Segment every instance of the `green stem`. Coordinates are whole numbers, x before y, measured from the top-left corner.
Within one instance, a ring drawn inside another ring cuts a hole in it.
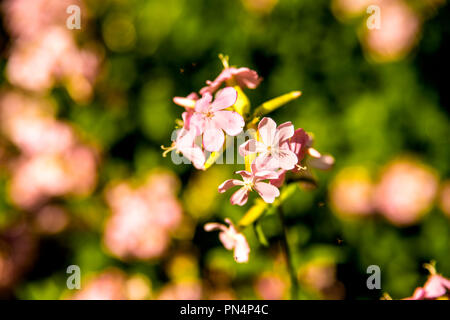
[[[296,300],[298,295],[298,283],[295,270],[293,264],[292,257],[291,255],[287,238],[287,227],[285,221],[284,213],[281,204],[278,207],[278,213],[282,227],[282,246],[284,253],[286,261],[287,268],[290,276],[291,288],[291,300]]]

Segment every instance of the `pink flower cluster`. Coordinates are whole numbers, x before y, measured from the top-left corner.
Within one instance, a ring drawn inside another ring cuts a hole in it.
[[[112,215],[106,221],[104,236],[104,242],[109,251],[119,258],[126,259],[147,259],[156,258],[162,255],[170,244],[170,232],[178,226],[182,218],[182,208],[175,195],[178,183],[175,177],[168,173],[151,173],[145,183],[134,189],[128,182],[123,182],[110,188],[107,194],[107,201],[112,211]]]
[[[434,169],[414,159],[406,157],[400,157],[389,162],[383,167],[378,178],[374,181],[369,170],[363,167],[347,167],[340,171],[333,180],[330,187],[330,201],[335,212],[342,217],[359,217],[379,214],[396,226],[408,226],[418,223],[431,209],[438,194],[439,185],[438,176]]]
[[[218,151],[222,148],[225,140],[225,133],[230,136],[236,136],[242,132],[245,125],[245,122],[241,114],[231,109],[238,99],[238,92],[232,86],[237,85],[243,88],[256,88],[261,81],[256,72],[246,68],[237,68],[227,66],[214,81],[207,81],[207,86],[200,90],[201,97],[196,93],[192,93],[186,97],[174,97],[173,102],[185,108],[185,112],[182,113],[183,123],[183,128],[178,131],[177,137],[170,148],[166,148],[165,154],[173,150],[184,155],[188,159],[190,160],[197,169],[204,169],[205,160],[205,151],[213,152]],[[201,137],[201,143],[197,144],[196,137]],[[226,86],[220,89],[224,82]]]
[[[81,1],[61,0],[6,0],[2,5],[6,18],[6,26],[12,36],[11,52],[6,69],[6,75],[12,84],[27,90],[41,93],[49,90],[58,82],[62,82],[66,85],[70,95],[76,100],[86,100],[92,95],[92,86],[97,74],[100,60],[98,55],[91,49],[79,49],[70,31],[66,27],[66,20],[69,16],[66,12],[67,7],[74,4],[83,7]]]
[[[111,268],[104,271],[88,280],[86,284],[81,286],[81,290],[79,291],[70,298],[74,300],[141,300],[148,299],[151,293],[151,289],[149,280],[142,276],[137,275],[129,277],[119,269]]]
[[[249,130],[252,138],[239,146],[239,154],[244,158],[247,165],[245,170],[236,171],[243,180],[232,179],[226,180],[217,188],[221,194],[235,186],[241,187],[231,196],[230,203],[241,206],[246,205],[251,191],[256,191],[265,203],[273,203],[280,194],[279,188],[283,185],[287,172],[296,174],[312,167],[327,169],[333,165],[334,159],[330,156],[321,154],[312,147],[313,139],[302,129],[295,129],[291,122],[286,122],[278,126],[272,118],[264,117],[259,121],[262,114],[254,113],[253,118],[248,119],[249,102],[242,89],[255,89],[262,80],[255,71],[245,68],[237,68],[228,66],[228,58],[221,56],[224,69],[215,80],[206,82],[207,85],[200,90],[200,96],[194,92],[185,97],[176,97],[172,100],[186,110],[182,113],[183,125],[178,131],[176,138],[171,147],[165,148],[164,156],[173,150],[190,160],[197,169],[206,169],[205,165],[215,160],[212,153],[206,162],[205,152],[220,152],[225,142],[225,135],[236,136],[243,132],[244,128]],[[247,262],[250,250],[246,239],[230,219],[225,219],[229,226],[213,223],[205,225],[205,231],[220,230],[219,237],[225,248],[233,251],[236,262]],[[265,110],[271,104],[272,110],[278,108],[284,98],[279,100],[273,99],[266,104]],[[301,93],[297,91],[290,94],[290,100],[299,97]],[[257,130],[252,130],[258,121]]]
[[[46,100],[27,97],[13,91],[7,91],[0,96],[0,122],[1,132],[13,143],[18,147],[21,152],[20,156],[10,163],[13,175],[9,189],[10,195],[14,203],[25,209],[32,209],[43,204],[50,198],[68,195],[83,195],[91,192],[96,183],[97,156],[93,149],[80,142],[71,126],[55,118],[54,111],[50,102]]]

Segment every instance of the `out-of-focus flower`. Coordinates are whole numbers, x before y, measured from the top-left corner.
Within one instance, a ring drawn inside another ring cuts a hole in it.
[[[203,95],[207,93],[212,94],[218,90],[225,81],[227,86],[233,86],[237,85],[242,88],[246,88],[253,89],[257,87],[262,80],[255,71],[249,69],[245,67],[240,68],[230,67],[228,65],[228,59],[223,57],[222,56],[222,61],[224,64],[224,69],[214,81],[207,80],[207,86],[202,88],[199,94]]]
[[[21,156],[12,162],[12,177],[9,190],[11,197],[16,204],[23,208],[29,209],[41,203],[50,197],[68,195],[66,194],[84,195],[91,192],[96,183],[97,156],[93,149],[80,143],[71,127],[66,123],[55,119],[53,104],[47,100],[27,97],[14,91],[6,91],[0,95],[0,117],[1,131],[21,150]]]
[[[71,298],[77,300],[126,300],[126,277],[124,273],[118,270],[113,269],[113,270],[106,271],[89,281],[86,285],[82,285],[82,289]]]
[[[250,139],[239,147],[239,151],[242,156],[250,155],[255,153],[259,154],[255,161],[256,167],[261,170],[275,170],[279,168],[286,170],[290,170],[294,168],[298,161],[297,155],[292,151],[286,141],[294,135],[294,127],[291,122],[284,123],[277,127],[276,123],[271,118],[265,117],[259,122],[258,131],[261,141],[254,139]]]
[[[245,123],[241,115],[235,111],[223,110],[230,107],[236,102],[237,96],[237,91],[233,88],[227,87],[217,93],[214,102],[211,94],[206,93],[196,102],[195,111],[190,120],[191,130],[195,130],[196,135],[203,134],[203,144],[206,150],[211,151],[217,151],[222,147],[225,137],[223,131],[224,131],[231,136],[235,136],[242,132]]]
[[[10,194],[14,202],[21,207],[26,208],[30,208],[51,197],[62,196],[68,194],[82,195],[91,192],[96,182],[96,160],[93,151],[86,147],[78,146],[68,150],[61,154],[39,154],[32,157],[23,157],[16,162],[13,168],[13,175],[10,186]]]
[[[374,187],[370,177],[370,175],[366,169],[362,167],[348,167],[339,172],[331,183],[329,189],[330,201],[335,212],[343,216],[366,216],[373,213],[373,207],[372,200]]]
[[[56,26],[64,26],[68,16],[66,11],[68,6],[72,5],[76,5],[80,7],[85,14],[86,12],[82,0],[36,0],[32,1],[26,0],[4,0],[2,4],[2,8],[5,13],[5,24],[7,28],[14,37],[26,40],[37,36],[40,34],[45,33],[47,29]]]
[[[252,173],[244,170],[238,171],[236,173],[241,175],[244,181],[233,179],[226,180],[218,187],[218,191],[222,193],[226,192],[230,188],[236,186],[240,186],[242,187],[231,196],[230,201],[233,205],[236,204],[242,207],[247,202],[249,194],[254,189],[263,199],[267,203],[273,203],[276,197],[280,196],[280,193],[277,187],[268,183],[261,181],[265,180],[276,179],[278,178],[278,174],[272,171],[265,170],[257,171],[255,163],[252,166]]]
[[[377,3],[380,8],[381,15],[380,28],[369,29],[365,27],[364,40],[364,45],[367,50],[373,59],[383,62],[396,60],[403,57],[409,52],[416,42],[420,28],[420,22],[419,18],[410,7],[400,0],[384,0]]]
[[[287,285],[285,281],[277,274],[273,273],[267,273],[259,276],[255,284],[255,289],[257,293],[262,299],[267,300],[279,300],[283,299],[286,293]]]
[[[104,241],[107,248],[115,255],[123,259],[131,258],[140,259],[148,259],[158,257],[164,253],[170,241],[170,232],[179,225],[182,215],[182,209],[175,195],[178,183],[175,177],[167,172],[151,173],[146,182],[137,188],[132,188],[128,183],[124,182],[109,189],[107,193],[107,201],[112,210],[112,214],[108,219],[105,226]]]
[[[204,226],[205,231],[209,231],[220,230],[219,238],[222,243],[227,250],[234,250],[234,258],[236,262],[241,263],[248,262],[249,258],[250,248],[247,241],[245,237],[242,233],[238,232],[231,220],[227,218],[225,221],[229,226],[228,227],[222,224],[218,223],[209,223]]]
[[[71,5],[77,5],[83,9],[84,17],[88,16],[81,0],[37,0],[32,2],[25,0],[6,0],[2,5],[6,18],[6,26],[12,36],[11,52],[6,69],[7,77],[12,84],[31,91],[40,92],[49,90],[58,81],[63,82],[66,86],[70,95],[76,100],[86,100],[91,96],[93,83],[98,72],[99,60],[99,55],[90,50],[79,49],[70,31],[64,27],[67,16],[67,8]]]
[[[24,224],[19,224],[0,231],[0,296],[8,291],[22,276],[28,269],[33,261],[35,256],[36,246],[36,240],[28,226]]]
[[[343,284],[336,279],[336,267],[334,262],[323,259],[318,259],[309,262],[300,268],[298,275],[300,282],[310,291],[318,295],[322,299],[327,299],[332,300],[339,299],[343,299],[345,293]]]
[[[67,212],[62,207],[54,205],[46,205],[36,213],[34,225],[38,232],[46,234],[55,234],[60,232],[65,229],[69,222],[69,216]]]
[[[203,291],[201,283],[197,281],[183,281],[185,282],[173,283],[168,284],[162,288],[157,299],[162,300],[200,300],[202,297],[202,291]]]
[[[450,218],[450,181],[447,180],[447,181],[443,183],[441,187],[439,203],[440,207],[445,214]]]
[[[6,71],[9,81],[16,86],[32,91],[40,92],[48,90],[54,85],[56,81],[62,81],[68,79],[68,84],[72,84],[68,88],[70,93],[74,99],[85,100],[91,95],[92,91],[91,85],[94,80],[97,73],[99,62],[99,58],[92,52],[84,50],[80,50],[76,45],[68,30],[58,27],[54,27],[41,34],[32,41],[16,42],[12,48],[8,62]],[[75,79],[78,82],[77,87],[72,86],[76,83],[71,79]],[[79,86],[84,83],[84,87]]]
[[[383,216],[387,218],[392,223],[396,225],[403,226],[414,224],[420,220],[424,214],[428,212],[436,195],[438,186],[438,178],[432,169],[415,161],[406,159],[400,159],[392,162],[387,165],[382,172],[381,179],[376,187],[374,195],[375,206]]]
[[[78,300],[140,300],[149,298],[151,291],[150,284],[147,278],[142,276],[136,276],[128,277],[125,273],[118,269],[109,269],[90,279],[86,284],[81,284],[81,290],[71,297],[71,299]]]
[[[163,155],[164,157],[173,150],[178,153],[182,153],[187,159],[191,161],[195,168],[200,170],[204,168],[205,160],[205,156],[200,146],[197,145],[195,139],[196,138],[194,130],[187,130],[183,128],[178,131],[176,140],[172,144],[172,146],[168,147],[160,146],[164,150]]]
[[[274,8],[278,2],[278,0],[241,0],[244,6],[248,11],[260,14],[267,14],[271,12]]]

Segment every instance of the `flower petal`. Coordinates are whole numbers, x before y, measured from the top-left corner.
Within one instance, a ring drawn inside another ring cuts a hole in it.
[[[215,126],[224,130],[227,134],[231,136],[235,136],[242,132],[243,128],[245,124],[244,120],[240,114],[236,112],[232,111],[216,111],[212,120]]]
[[[258,142],[254,139],[250,139],[239,146],[239,151],[240,155],[244,157],[250,154],[252,154],[256,152],[257,150],[257,144]]]
[[[335,161],[333,156],[329,155],[320,155],[320,157],[312,157],[308,159],[308,163],[310,166],[320,170],[328,170],[333,167]]]
[[[188,159],[190,160],[196,169],[200,170],[204,169],[205,160],[205,156],[203,152],[200,147],[196,146],[189,148],[185,148],[181,150],[182,154]]]
[[[244,184],[243,181],[242,181],[235,179],[230,179],[225,181],[218,187],[218,189],[219,193],[223,193],[229,189],[229,188],[240,185],[242,186]]]
[[[280,195],[278,188],[268,183],[262,182],[256,182],[254,186],[254,188],[263,199],[266,203],[273,203],[276,197]]]
[[[278,144],[279,147],[283,142],[285,142],[286,141],[294,135],[294,127],[290,121],[284,123],[279,126],[278,127],[275,135],[274,142]]]
[[[204,225],[204,230],[208,232],[216,230],[219,230],[226,231],[227,229],[225,225],[218,223],[208,223]]]
[[[262,80],[258,75],[257,72],[245,67],[243,67],[234,71],[234,76],[238,85],[242,88],[246,87],[250,89],[254,89],[255,88],[259,85]]]
[[[278,158],[277,158],[271,154],[266,153],[262,153],[255,159],[254,164],[257,171],[267,171],[267,170],[271,171],[276,170],[280,167]]]
[[[196,112],[205,113],[210,109],[210,105],[212,100],[212,96],[210,93],[206,93],[198,100],[197,101],[195,105],[195,110]]]
[[[199,135],[203,133],[205,129],[205,125],[206,123],[204,114],[195,112],[189,119],[189,130],[190,130],[194,131],[195,135]]]
[[[241,171],[237,171],[236,174],[240,174],[244,180],[247,180],[252,178],[253,177],[252,173],[249,172],[244,170],[239,170]]]
[[[262,141],[264,145],[268,146],[272,146],[276,132],[276,123],[271,118],[265,117],[260,121],[260,122],[258,126],[258,131]]]
[[[223,131],[219,129],[213,127],[209,127],[211,128],[206,128],[203,134],[203,144],[206,150],[211,152],[218,151],[222,148],[225,139]]]
[[[295,167],[298,162],[298,159],[295,153],[288,149],[283,149],[278,151],[278,153],[274,154],[278,161],[278,167],[283,169],[286,170],[291,170]]]
[[[235,236],[234,257],[235,261],[239,263],[243,263],[248,262],[249,258],[250,248],[246,239],[244,235],[240,233]]]
[[[276,179],[280,176],[279,175],[277,172],[268,170],[263,170],[265,171],[259,171],[254,174],[256,178],[260,180],[271,179]]]
[[[248,194],[249,192],[247,188],[242,187],[234,193],[230,199],[231,204],[236,205],[242,206],[246,203],[248,199]]]
[[[281,169],[281,170],[278,171],[278,177],[275,179],[270,179],[269,183],[278,188],[280,188],[283,184],[285,179],[286,173],[286,171]]]
[[[211,110],[216,111],[224,109],[234,105],[237,99],[237,91],[232,87],[226,87],[218,92],[215,97],[215,99],[211,104]]]

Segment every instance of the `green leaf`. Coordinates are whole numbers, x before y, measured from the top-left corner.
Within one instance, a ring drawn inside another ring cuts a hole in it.
[[[296,99],[302,95],[301,91],[293,91],[289,93],[288,93],[265,102],[255,109],[254,114],[253,112],[254,121],[267,114],[277,109],[291,101]]]

